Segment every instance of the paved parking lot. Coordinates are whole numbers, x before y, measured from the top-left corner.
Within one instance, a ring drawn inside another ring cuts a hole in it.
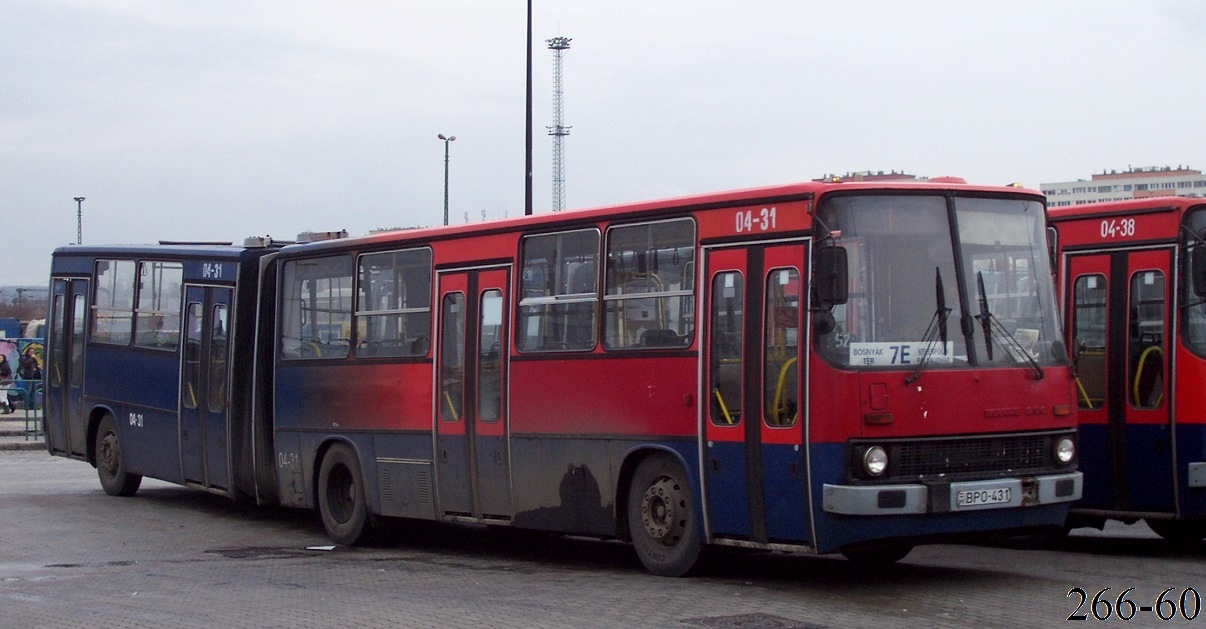
[[[1090,599],[1106,586],[1111,609],[1124,589],[1137,608],[1129,626],[1206,625],[1206,610],[1192,623],[1181,617],[1166,622],[1139,607],[1153,606],[1166,587],[1179,599],[1188,587],[1206,596],[1206,544],[1173,545],[1155,538],[1143,525],[1108,527],[1106,533],[1079,531],[1056,549],[1032,550],[1003,546],[922,546],[897,566],[875,570],[860,569],[841,558],[731,552],[719,554],[696,578],[668,579],[647,575],[627,545],[612,542],[494,533],[478,527],[424,524],[403,528],[388,546],[329,549],[315,516],[308,512],[251,506],[149,480],[134,499],[113,498],[102,493],[91,466],[34,451],[3,451],[0,462],[0,627],[775,627],[1032,626],[1062,623],[1078,609],[1079,595],[1067,596],[1072,588],[1085,589],[1090,600],[1080,610],[1094,624]]]

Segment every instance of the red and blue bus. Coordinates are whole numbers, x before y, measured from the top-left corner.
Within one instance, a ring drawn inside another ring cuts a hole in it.
[[[254,238],[244,246],[64,247],[53,253],[48,422],[51,452],[96,464],[106,492],[129,496],[144,475],[263,503],[317,509],[331,539],[354,544],[392,518],[463,522],[629,540],[647,569],[666,576],[687,573],[705,545],[844,554],[856,560],[896,561],[919,543],[1062,526],[1070,504],[1081,496],[1072,383],[1047,252],[1045,200],[1035,192],[953,183],[804,183],[463,225],[283,244]]]
[[[1057,236],[1065,329],[1075,366],[1080,426],[1080,468],[1085,476],[1084,497],[1074,507],[1069,526],[1101,526],[1108,518],[1130,522],[1142,519],[1160,536],[1176,540],[1199,540],[1206,535],[1206,371],[1206,200],[1181,197],[1160,197],[1052,208],[1049,217]]]

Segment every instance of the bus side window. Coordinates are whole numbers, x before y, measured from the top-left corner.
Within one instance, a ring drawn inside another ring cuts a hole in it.
[[[598,278],[599,230],[591,229],[527,236],[522,240],[521,249],[522,274],[521,279],[517,344],[520,351],[586,351],[595,348],[598,316]]]
[[[1080,408],[1092,410],[1101,408],[1105,401],[1107,376],[1106,369],[1106,339],[1107,291],[1106,276],[1098,274],[1079,276],[1074,282],[1072,323],[1075,348],[1073,349],[1077,371],[1077,399]]]
[[[1127,396],[1132,406],[1138,408],[1158,408],[1163,401],[1165,356],[1164,351],[1164,340],[1165,278],[1162,272],[1154,270],[1137,272],[1131,279],[1130,292],[1130,337],[1128,356]]]
[[[763,376],[764,390],[763,394],[764,418],[767,425],[778,427],[793,427],[799,418],[799,390],[798,365],[800,302],[800,278],[796,269],[776,269],[767,274],[764,330],[766,337],[764,341]]]
[[[741,273],[737,271],[720,272],[712,278],[711,307],[709,327],[709,380],[711,388],[709,406],[709,418],[716,425],[735,425],[740,423],[742,410],[743,318],[744,285]]]
[[[339,255],[322,258],[291,260],[284,264],[281,296],[280,347],[281,357],[286,359],[335,358],[346,358],[350,350],[353,302],[353,262],[351,256]]]
[[[611,227],[608,232],[604,300],[604,347],[610,349],[659,348],[683,347],[691,344],[694,331],[694,261],[695,225],[691,219],[673,219],[665,221]]]
[[[456,292],[445,295],[442,302],[439,388],[439,416],[443,421],[458,422],[463,416],[463,404],[465,371],[465,293]]]

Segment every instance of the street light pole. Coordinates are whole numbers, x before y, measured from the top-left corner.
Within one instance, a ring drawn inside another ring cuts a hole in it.
[[[82,203],[86,198],[81,196],[73,198],[77,203],[77,245],[82,244]]]
[[[456,140],[455,136],[446,136],[442,133],[437,135],[439,139],[444,141],[445,145],[445,158],[444,181],[444,210],[443,223],[446,227],[449,223],[449,142]]]
[[[525,139],[525,215],[533,215],[533,195],[532,191],[533,173],[532,151],[533,147],[532,132],[532,36],[532,1],[528,0],[527,5],[526,69],[526,104]]]

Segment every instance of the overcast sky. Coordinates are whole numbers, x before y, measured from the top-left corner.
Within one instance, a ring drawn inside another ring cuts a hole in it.
[[[4,0],[0,5],[0,216],[4,222],[0,285],[46,284],[51,250],[76,240],[76,196],[83,196],[84,244],[234,239],[256,234],[292,239],[299,231],[346,229],[355,236],[379,227],[440,224],[443,211],[444,144],[436,134],[451,134],[450,204],[453,223],[523,214],[525,3],[520,0],[281,0]],[[572,208],[798,181],[848,171],[895,170],[923,176],[957,175],[975,183],[1023,183],[1030,187],[1130,166],[1206,166],[1206,4],[1197,0],[1019,2],[847,1],[534,0],[534,205],[538,213],[551,207],[552,56],[544,41],[557,35],[573,38],[564,58],[566,198]]]

